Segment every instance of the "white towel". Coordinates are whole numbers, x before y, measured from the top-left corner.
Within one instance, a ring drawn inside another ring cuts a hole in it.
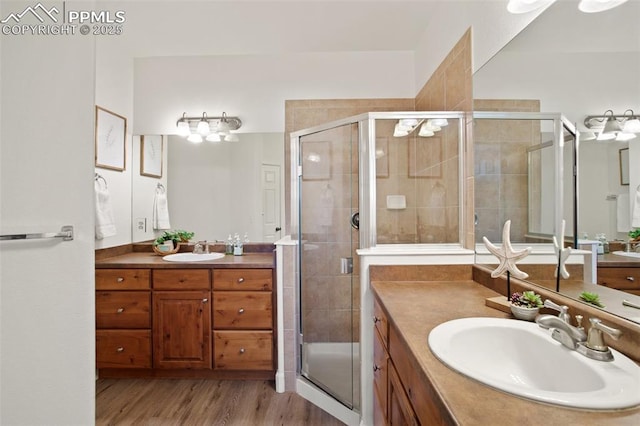
[[[96,180],[94,184],[95,194],[95,238],[99,240],[116,234],[116,229],[114,216],[111,202],[109,192],[105,181]]]
[[[637,186],[633,204],[633,210],[631,222],[632,227],[636,228],[640,228],[640,185]]]
[[[154,200],[153,213],[152,221],[154,230],[164,230],[171,229],[166,191],[162,187],[157,187]]]
[[[631,227],[630,216],[630,199],[628,193],[617,194],[616,204],[617,210],[617,232],[624,233],[628,233]]]

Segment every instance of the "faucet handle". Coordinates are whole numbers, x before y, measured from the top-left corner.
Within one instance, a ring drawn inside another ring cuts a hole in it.
[[[564,305],[561,306],[548,299],[545,299],[543,306],[555,310],[559,312],[558,317],[565,322],[569,324],[570,324],[571,320],[570,314],[568,314],[568,306]]]
[[[613,328],[602,323],[600,319],[594,318],[589,319],[591,326],[588,335],[586,346],[590,349],[603,352],[609,350],[603,339],[602,332],[605,332],[615,340],[618,340],[622,333],[620,330]]]

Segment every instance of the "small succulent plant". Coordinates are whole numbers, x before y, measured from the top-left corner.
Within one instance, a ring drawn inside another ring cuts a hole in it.
[[[194,233],[182,230],[178,230],[174,231],[166,231],[159,237],[154,240],[154,245],[158,245],[162,244],[167,241],[172,240],[175,246],[181,242],[186,242],[190,240],[194,235]]]
[[[537,294],[533,291],[525,291],[521,293],[516,292],[511,295],[510,302],[514,305],[529,308],[539,308],[543,306],[543,302],[540,295]]]
[[[599,295],[597,293],[584,291],[580,295],[580,299],[588,303],[598,307],[603,308],[605,307],[601,302],[599,299]]]
[[[629,236],[631,240],[635,240],[640,239],[640,228],[638,228],[631,231],[629,231],[628,236]]]

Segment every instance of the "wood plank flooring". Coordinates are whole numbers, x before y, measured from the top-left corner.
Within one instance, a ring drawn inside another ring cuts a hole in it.
[[[96,425],[156,425],[160,426],[177,425],[218,425],[241,426],[264,425],[309,425],[336,426],[344,424],[295,393],[276,394],[273,382],[264,381],[179,379],[99,379],[96,384]]]

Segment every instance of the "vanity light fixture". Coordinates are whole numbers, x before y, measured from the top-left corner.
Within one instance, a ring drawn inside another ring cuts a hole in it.
[[[587,129],[593,130],[597,130],[597,141],[604,141],[609,140],[626,141],[636,137],[635,133],[640,133],[640,116],[634,114],[633,110],[628,109],[621,115],[616,115],[612,110],[608,110],[602,115],[592,115],[585,117],[584,124]],[[586,137],[582,140],[589,140]]]
[[[200,143],[205,139],[210,142],[231,141],[238,141],[238,135],[231,132],[238,130],[242,125],[241,120],[237,117],[229,117],[224,111],[220,117],[209,117],[204,111],[200,117],[187,116],[186,111],[182,117],[177,120],[177,133],[181,136],[186,137],[188,141],[195,143]]]
[[[548,6],[557,0],[509,0],[507,7],[508,11],[515,14],[521,14],[531,12]],[[586,13],[594,13],[606,11],[614,8],[624,3],[629,0],[581,0],[578,6],[579,10]]]
[[[420,128],[417,136],[426,137],[431,137],[443,127],[448,125],[447,119],[443,118],[436,118],[432,119],[422,120],[414,119],[401,119],[395,126],[393,136],[396,137],[402,137],[407,136],[415,131],[419,126]]]

